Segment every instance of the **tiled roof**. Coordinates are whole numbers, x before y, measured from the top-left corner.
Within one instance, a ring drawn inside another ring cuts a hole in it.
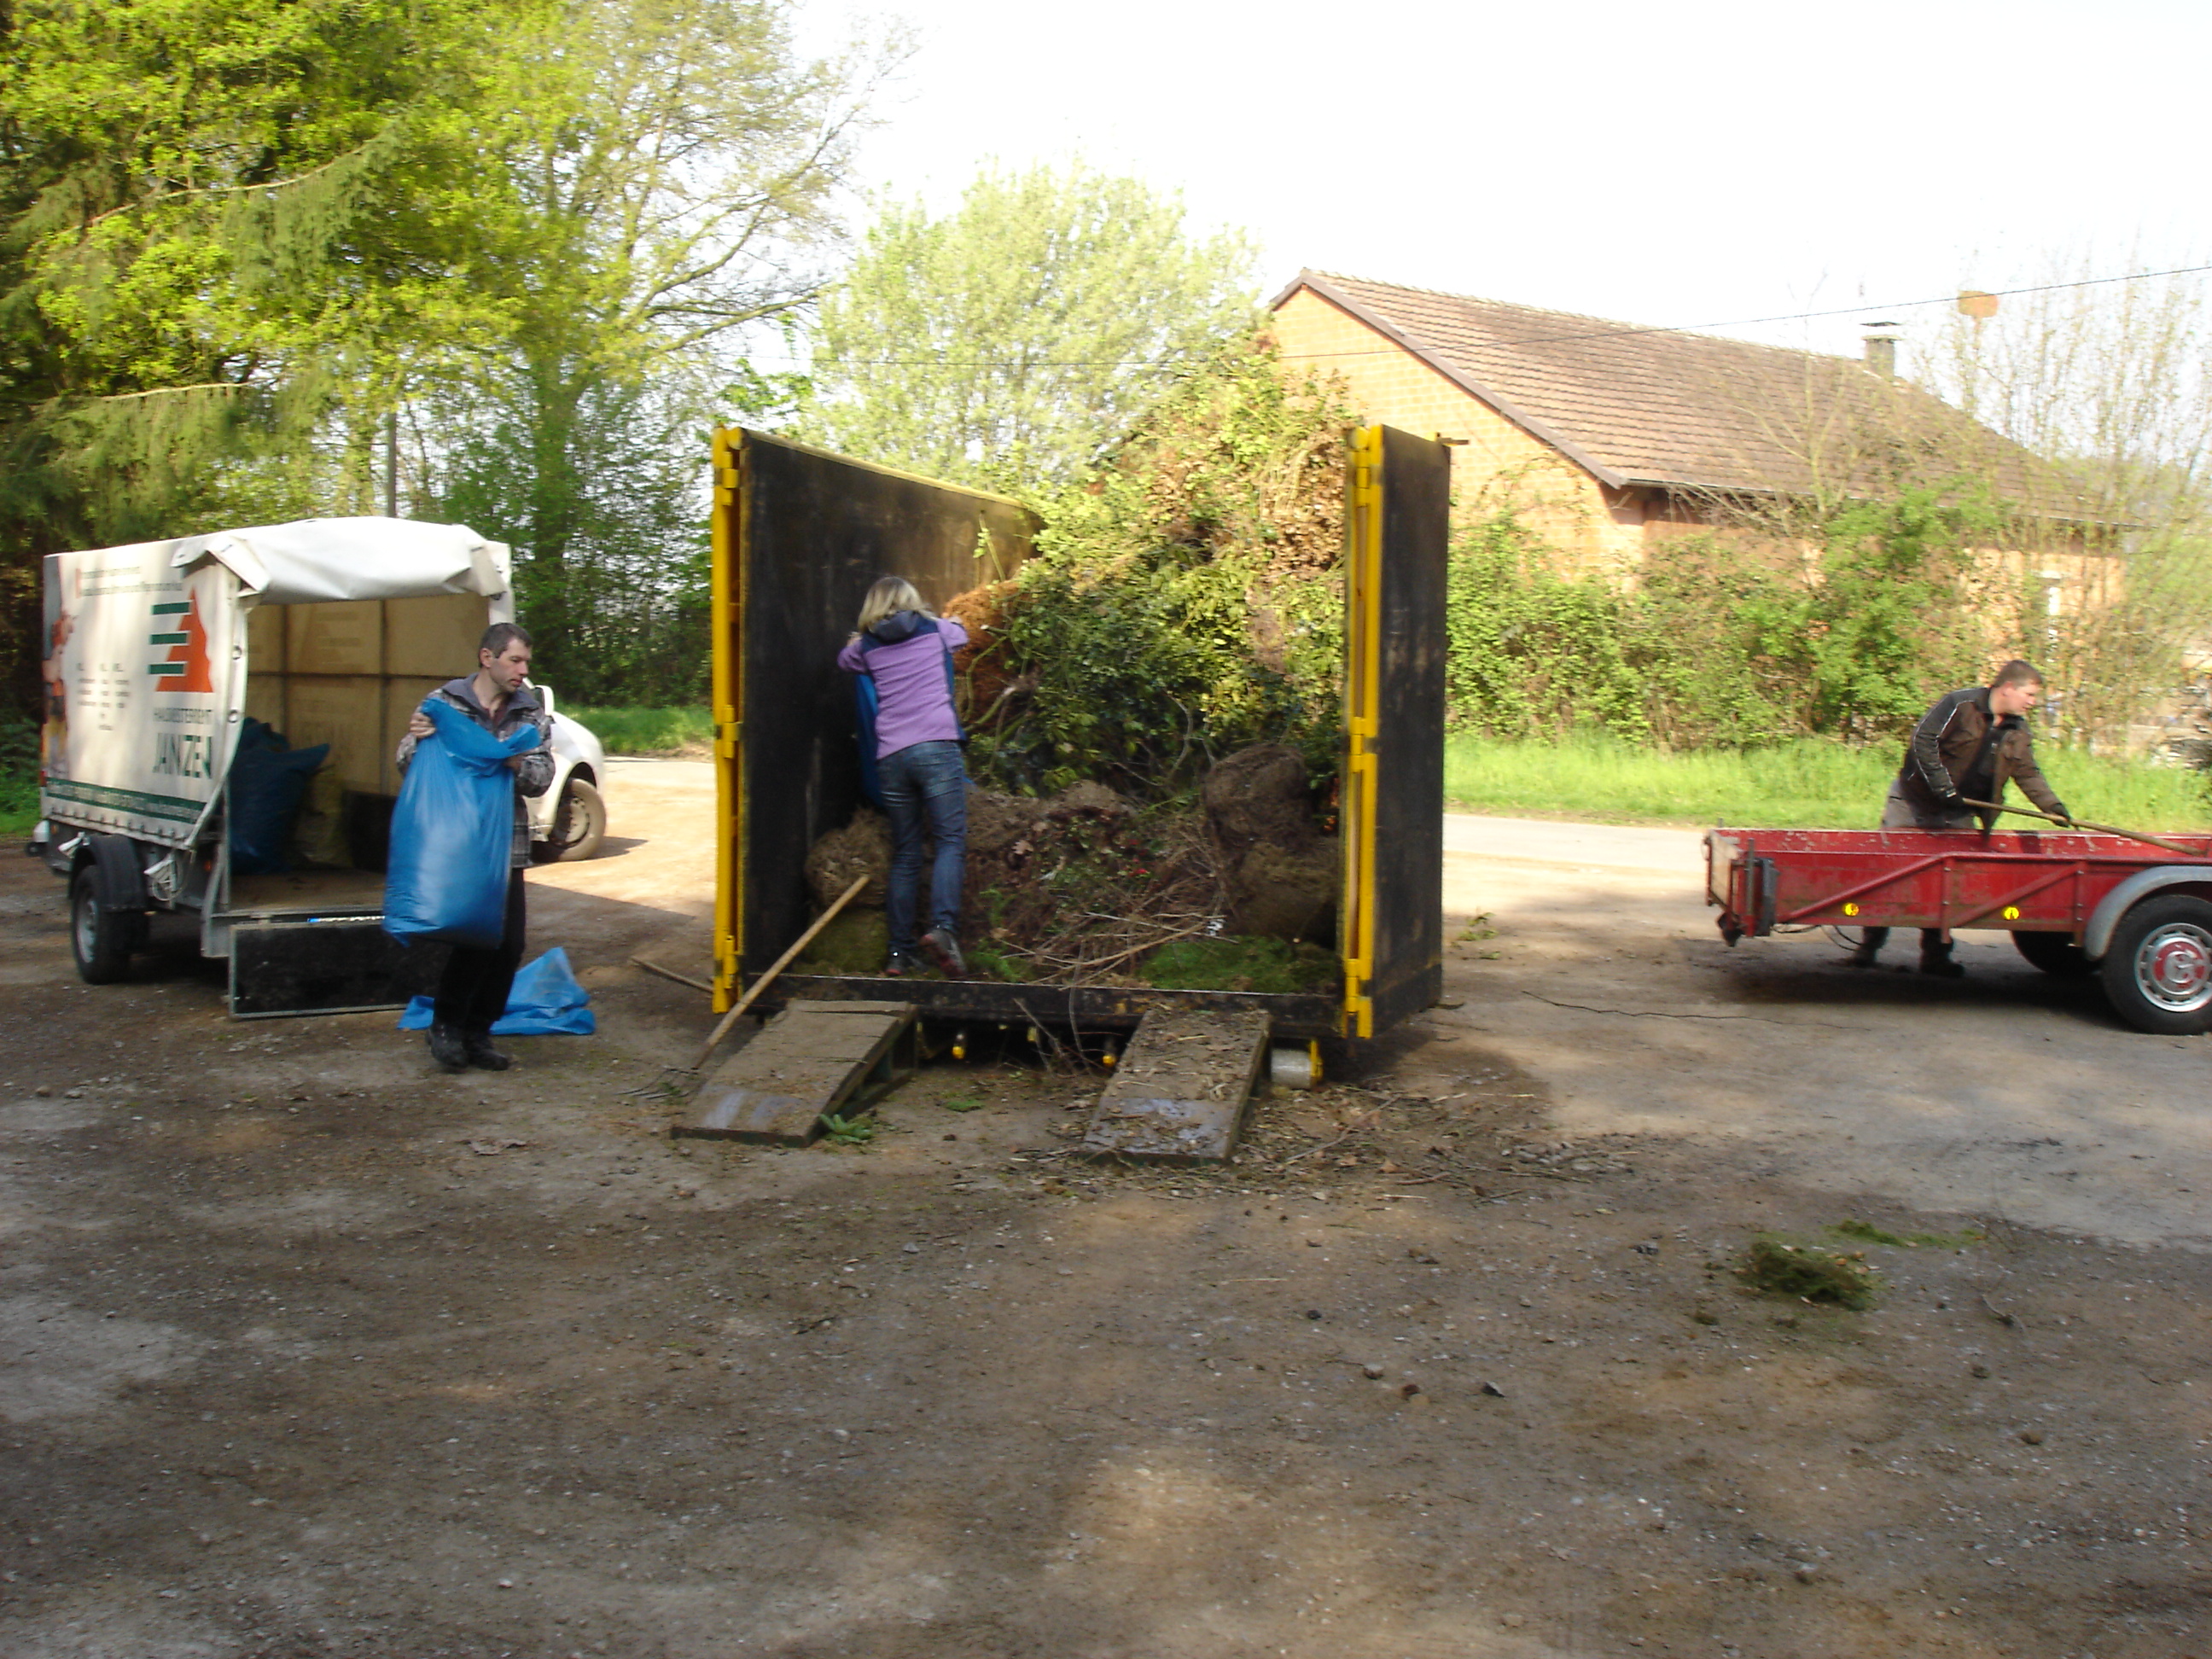
[[[2059,478],[2029,453],[1907,381],[1882,380],[1857,361],[1306,270],[1273,303],[1305,287],[1390,337],[1608,483],[1797,494],[1820,484],[1855,494],[1905,475],[1929,481],[1967,469],[1989,470],[2004,495],[2057,517],[2079,510]]]

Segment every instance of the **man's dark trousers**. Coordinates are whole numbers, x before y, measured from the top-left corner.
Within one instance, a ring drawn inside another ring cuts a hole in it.
[[[510,870],[502,938],[498,946],[489,948],[453,947],[441,978],[433,1005],[434,1021],[467,1034],[483,1036],[503,1013],[524,950],[526,932],[525,872],[519,866]]]

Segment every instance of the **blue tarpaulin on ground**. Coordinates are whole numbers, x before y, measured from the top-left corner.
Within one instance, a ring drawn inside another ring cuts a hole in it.
[[[592,1035],[596,1030],[595,1016],[589,1006],[589,994],[574,975],[564,950],[556,946],[519,969],[502,1017],[491,1028],[493,1035]],[[424,995],[413,998],[398,1022],[401,1030],[426,1030],[433,1022],[433,1000]]]

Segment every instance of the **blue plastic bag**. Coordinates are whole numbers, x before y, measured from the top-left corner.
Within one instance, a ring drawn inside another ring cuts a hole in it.
[[[247,720],[228,779],[231,871],[238,875],[286,872],[291,866],[289,854],[293,825],[311,775],[323,765],[331,748],[327,743],[295,750],[263,721]]]
[[[503,739],[495,738],[468,714],[434,696],[421,706],[436,730],[416,744],[392,818],[382,928],[404,945],[419,937],[476,948],[495,948],[502,938],[514,830],[514,776],[504,763],[538,746],[538,732],[526,724]]]
[[[594,1034],[596,1024],[588,994],[575,979],[563,949],[554,948],[518,970],[503,1015],[490,1027],[494,1036]],[[426,1029],[434,1023],[434,1000],[428,996],[416,996],[410,1000],[398,1025],[405,1031]]]

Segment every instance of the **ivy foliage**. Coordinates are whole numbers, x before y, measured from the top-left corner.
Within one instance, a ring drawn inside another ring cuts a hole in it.
[[[1340,547],[1344,439],[1353,416],[1329,387],[1284,374],[1269,348],[1246,342],[1182,380],[1118,453],[1035,503],[1048,526],[1032,560],[1002,599],[988,668],[1005,692],[973,715],[970,765],[992,787],[1019,793],[1048,793],[1087,778],[1140,799],[1159,799],[1189,790],[1215,758],[1260,740],[1296,745],[1317,778],[1336,769],[1342,645]]]
[[[1454,721],[1461,728],[1504,738],[1557,736],[1578,727],[1601,727],[1625,739],[1680,748],[1757,746],[1814,734],[1863,742],[1903,733],[1937,696],[1978,677],[1990,644],[1972,550],[1998,533],[1996,506],[1963,484],[1907,490],[1889,500],[1850,503],[1778,538],[1708,532],[1654,545],[1632,586],[1566,568],[1559,556],[1509,512],[1471,526],[1457,538],[1450,577],[1448,681]]]

